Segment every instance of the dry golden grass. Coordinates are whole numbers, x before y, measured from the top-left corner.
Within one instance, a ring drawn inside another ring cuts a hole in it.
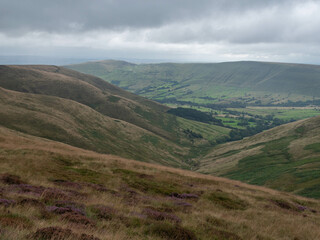
[[[0,239],[24,239],[39,229],[53,226],[69,229],[74,233],[92,235],[100,239],[191,239],[191,235],[198,239],[316,239],[320,239],[320,201],[296,196],[261,187],[245,184],[235,181],[167,167],[125,159],[117,156],[100,154],[52,141],[28,135],[0,127],[0,174],[7,173],[19,176],[30,185],[76,192],[78,197],[71,197],[71,201],[85,205],[86,218],[94,222],[94,226],[88,227],[67,221],[61,215],[46,212],[37,205],[20,205],[19,200],[27,198],[34,198],[47,206],[56,205],[54,199],[45,200],[44,195],[38,195],[14,190],[16,185],[0,184],[0,199],[16,200],[17,204],[6,207],[0,204],[0,222],[1,228]],[[170,220],[154,219],[144,216],[143,211],[147,208],[155,209],[166,216],[171,214],[182,220],[177,226]],[[91,209],[96,205],[104,205],[115,209],[110,219],[99,219]],[[54,181],[60,179],[79,184],[101,184],[109,190],[103,192],[99,191],[89,185],[82,185],[80,189],[55,184]],[[199,198],[195,199],[176,199],[169,196],[172,192],[196,194]],[[186,209],[175,204],[178,202],[188,205]],[[22,227],[21,222],[28,224],[28,228]]]

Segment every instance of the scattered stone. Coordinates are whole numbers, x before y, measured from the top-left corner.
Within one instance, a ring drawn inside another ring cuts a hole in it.
[[[198,195],[194,194],[185,193],[179,194],[177,193],[173,193],[169,196],[182,199],[198,199],[199,197]]]

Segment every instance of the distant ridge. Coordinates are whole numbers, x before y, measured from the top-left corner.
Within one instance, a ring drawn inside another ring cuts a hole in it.
[[[123,88],[140,95],[149,97],[153,99],[158,99],[177,98],[178,100],[202,97],[214,97],[225,95],[225,98],[239,97],[243,97],[247,94],[260,98],[267,94],[274,94],[272,95],[280,94],[289,99],[294,100],[293,95],[308,97],[320,97],[320,65],[284,63],[245,61],[237,62],[209,63],[176,63],[142,64],[135,65],[119,61],[110,61],[90,62],[65,66],[68,68],[98,76]]]

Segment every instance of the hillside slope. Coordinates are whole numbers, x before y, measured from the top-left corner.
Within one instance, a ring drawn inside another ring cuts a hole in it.
[[[0,66],[1,110],[0,125],[34,135],[44,137],[88,149],[104,153],[111,153],[144,161],[158,163],[177,167],[190,168],[196,151],[192,150],[196,146],[209,146],[209,140],[228,134],[228,130],[222,127],[208,124],[202,128],[195,130],[200,133],[204,131],[210,131],[208,138],[195,139],[185,130],[192,129],[198,123],[188,120],[181,120],[175,116],[166,113],[168,107],[162,105],[127,92],[98,78],[55,66]]]
[[[253,184],[262,185],[277,189],[294,193],[305,196],[320,198],[320,117],[315,117],[306,120],[302,120],[277,127],[251,137],[246,138],[240,141],[227,143],[214,148],[209,154],[200,160],[200,165],[199,172],[213,174],[239,180]]]
[[[54,96],[73,100],[88,106],[105,115],[132,123],[157,134],[172,139],[177,137],[165,129],[171,129],[175,120],[169,115],[164,114],[160,117],[157,117],[168,109],[164,106],[132,94],[108,83],[98,78],[55,66],[0,66],[0,86],[7,89],[16,91]]]
[[[144,161],[179,167],[187,167],[187,164],[183,162],[181,158],[183,152],[187,150],[167,140],[139,127],[121,120],[111,118],[101,114],[89,107],[71,100],[50,96],[17,92],[0,88],[0,125],[33,135],[42,137],[66,143],[71,145],[104,153],[109,153]],[[180,153],[181,156],[173,154],[173,151]]]
[[[176,169],[138,162],[111,155],[104,155],[69,146],[64,144],[32,136],[0,127],[0,239],[13,240],[31,239],[35,240],[64,239],[100,240],[115,239],[174,239],[179,240],[192,239],[228,239],[232,240],[275,239],[319,239],[320,209],[319,201],[296,196],[260,187],[252,186],[229,180]]]
[[[198,63],[178,64],[174,63],[152,64],[142,64],[136,65],[119,61],[112,61],[108,61],[92,62],[65,66],[71,69],[101,77],[107,81],[138,94],[157,100],[163,100],[173,98],[190,101],[196,99],[200,102],[203,97],[211,98],[215,101],[224,101],[228,99],[238,100],[241,99],[253,103],[261,99],[265,104],[275,102],[280,102],[284,100],[309,100],[313,97],[320,98],[320,66],[314,65],[258,62],[237,62],[215,63]]]

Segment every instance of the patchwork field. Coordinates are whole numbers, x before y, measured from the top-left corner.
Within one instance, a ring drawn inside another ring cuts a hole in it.
[[[215,63],[194,63],[182,64],[172,63],[150,64],[133,64],[128,62],[107,60],[108,61],[91,62],[66,66],[74,70],[100,77],[113,84],[142,96],[166,103],[171,103],[174,101],[187,101],[199,104],[241,102],[248,105],[277,104],[285,103],[289,101],[295,102],[300,101],[304,102],[320,98],[319,92],[320,67],[315,65],[257,62],[237,62]]]

